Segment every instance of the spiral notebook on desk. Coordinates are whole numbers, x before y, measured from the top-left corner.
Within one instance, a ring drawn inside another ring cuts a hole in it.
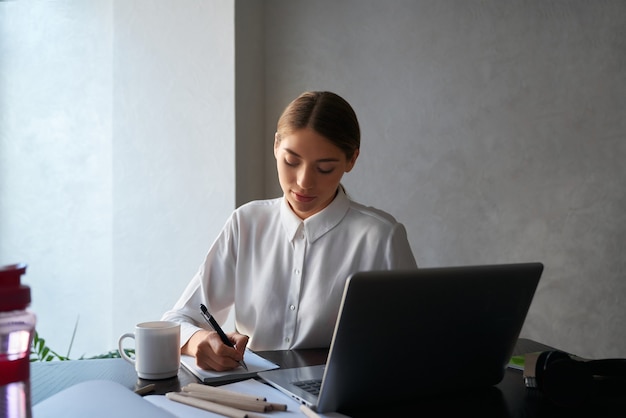
[[[229,383],[256,377],[258,372],[271,370],[279,368],[278,365],[267,360],[250,350],[246,350],[244,357],[248,370],[241,367],[232,370],[221,372],[201,369],[196,364],[195,357],[184,355],[181,356],[181,364],[204,383]]]

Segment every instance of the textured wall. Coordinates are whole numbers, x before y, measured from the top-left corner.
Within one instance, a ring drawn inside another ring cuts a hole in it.
[[[263,12],[263,3],[259,1],[235,1],[235,119],[236,131],[236,207],[251,200],[264,198],[264,168],[265,160],[262,158],[268,139],[263,137],[264,133],[264,76],[263,65],[264,61]]]
[[[363,128],[363,150],[355,169],[344,179],[350,193],[357,200],[388,210],[405,223],[418,263],[423,266],[535,261],[544,262],[545,272],[522,335],[587,356],[626,356],[625,264],[626,230],[626,165],[626,3],[621,1],[535,1],[515,2],[487,1],[303,1],[277,0],[266,3],[266,137],[274,130],[277,117],[287,103],[304,89],[328,89],[343,94],[355,107]],[[267,148],[267,195],[279,194],[271,148]]]
[[[117,335],[141,320],[155,318],[177,298],[235,203],[235,161],[237,157],[239,181],[254,180],[238,186],[237,202],[258,196],[256,171],[262,170],[255,138],[265,145],[265,196],[279,195],[271,147],[277,116],[290,99],[305,89],[333,89],[353,102],[363,127],[363,149],[355,170],[346,177],[346,186],[357,200],[389,211],[406,224],[417,259],[421,266],[539,260],[547,266],[523,335],[587,356],[626,356],[624,255],[626,198],[624,191],[626,146],[626,3],[619,1],[479,1],[269,0],[260,6],[237,1],[237,17],[233,1],[157,1],[60,1],[0,2],[0,263],[27,261],[39,326],[53,346],[65,349],[77,314],[81,317],[74,355],[96,353],[113,348]],[[235,21],[251,23],[254,34],[238,29],[240,44],[233,39]],[[258,66],[258,73],[242,66],[235,81],[235,46],[243,63]],[[254,106],[264,94],[263,122],[254,113]],[[252,102],[234,104],[236,82],[238,99]],[[256,136],[253,126],[266,128]],[[259,37],[265,38],[259,57]]]

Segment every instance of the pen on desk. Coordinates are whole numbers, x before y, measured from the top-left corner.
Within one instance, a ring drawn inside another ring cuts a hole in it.
[[[300,409],[304,414],[305,415],[310,418],[320,418],[320,417],[317,413],[312,410],[307,406],[303,404],[301,406],[300,404]]]
[[[208,311],[205,305],[201,304],[200,308],[204,317],[212,328],[217,332],[220,338],[224,344],[230,347],[235,347],[232,343],[210,313]],[[249,370],[247,366],[243,360],[242,360],[238,362],[245,370]]]
[[[148,385],[138,388],[134,390],[135,393],[142,396],[153,391],[155,391],[154,390],[156,386],[155,384],[148,384]]]
[[[287,405],[278,403],[268,402],[265,397],[254,395],[241,393],[217,387],[208,386],[204,384],[190,383],[181,388],[182,392],[178,392],[185,396],[189,396],[210,401],[245,410],[260,412],[283,411],[287,411]]]
[[[185,392],[198,392],[211,393],[216,395],[220,395],[234,397],[245,400],[262,401],[266,401],[266,398],[254,395],[241,393],[232,391],[219,387],[209,386],[205,384],[194,383],[190,383],[180,389]]]
[[[214,402],[187,396],[177,392],[170,392],[166,394],[166,398],[176,402],[182,403],[191,406],[212,412],[231,418],[262,418],[262,416],[260,415]]]

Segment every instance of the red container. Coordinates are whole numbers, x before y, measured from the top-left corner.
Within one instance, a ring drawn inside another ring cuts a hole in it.
[[[21,276],[25,273],[26,267],[24,263],[0,267],[0,417],[21,418],[31,418],[30,381],[30,352],[36,321],[35,315],[27,309],[31,300],[29,287],[21,284]]]

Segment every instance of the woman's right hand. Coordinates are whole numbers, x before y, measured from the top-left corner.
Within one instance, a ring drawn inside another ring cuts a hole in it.
[[[195,357],[197,366],[207,370],[224,371],[231,370],[240,366],[239,361],[243,360],[245,350],[249,337],[245,335],[234,332],[226,334],[235,347],[230,347],[222,342],[217,332],[206,330],[200,330],[195,333],[181,349],[181,353]]]

